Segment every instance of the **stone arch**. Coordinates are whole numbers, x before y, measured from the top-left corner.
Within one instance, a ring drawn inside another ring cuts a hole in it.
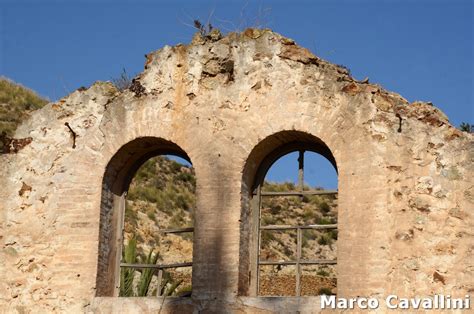
[[[119,270],[118,263],[120,263],[122,239],[122,228],[123,220],[125,195],[133,177],[142,164],[151,158],[159,155],[170,154],[178,156],[192,163],[186,152],[176,144],[170,141],[156,137],[140,137],[125,144],[116,152],[107,164],[103,178],[102,185],[102,192],[100,206],[99,248],[96,284],[96,296],[118,296],[119,274]]]
[[[273,164],[281,157],[295,151],[302,150],[311,151],[319,154],[326,158],[338,172],[337,162],[330,148],[318,137],[307,132],[292,130],[285,130],[273,134],[260,141],[251,151],[244,165],[241,190],[242,194],[242,203],[240,233],[240,253],[239,274],[238,291],[239,295],[256,295],[255,287],[252,288],[251,272],[252,272],[251,266],[255,259],[253,252],[252,237],[258,230],[251,212],[251,204],[253,195],[255,190],[264,180],[267,173]]]

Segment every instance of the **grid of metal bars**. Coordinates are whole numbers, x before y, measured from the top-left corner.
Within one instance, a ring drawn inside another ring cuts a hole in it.
[[[168,269],[177,268],[192,267],[193,263],[191,262],[176,263],[170,264],[136,264],[124,263],[120,262],[120,268],[131,268],[137,270],[148,268],[152,268],[158,272],[157,277],[158,277],[157,284],[157,292],[156,296],[161,296],[162,285],[163,277],[164,270]],[[191,233],[195,232],[193,227],[186,227],[188,228],[165,229],[160,231],[163,234],[172,234]]]
[[[338,191],[336,190],[304,190],[304,150],[299,150],[298,163],[298,191],[270,192],[261,191],[261,186],[258,187],[254,196],[258,198],[258,209],[259,213],[258,224],[259,229],[258,234],[257,270],[257,296],[259,293],[259,278],[260,266],[265,265],[296,265],[296,287],[295,292],[296,296],[301,296],[301,265],[333,265],[337,264],[337,260],[329,260],[325,259],[315,260],[306,260],[302,259],[302,230],[308,229],[319,230],[332,230],[337,229],[337,224],[323,225],[318,224],[306,225],[261,225],[261,213],[262,197],[296,196],[321,195],[337,195]],[[296,230],[297,234],[297,245],[296,260],[284,261],[266,261],[260,259],[261,243],[261,230]]]

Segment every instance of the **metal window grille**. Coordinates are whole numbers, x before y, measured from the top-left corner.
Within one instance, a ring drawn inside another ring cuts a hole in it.
[[[304,190],[304,150],[300,150],[298,158],[298,183],[296,191],[272,192],[262,191],[259,185],[254,194],[258,201],[258,228],[257,261],[256,272],[257,270],[256,283],[257,295],[259,295],[259,278],[260,266],[265,265],[296,265],[296,287],[295,296],[301,296],[301,265],[333,265],[337,264],[337,260],[320,259],[318,260],[307,260],[302,258],[302,230],[308,229],[319,230],[337,230],[337,224],[333,224],[323,225],[319,224],[303,225],[261,225],[261,213],[262,203],[261,198],[266,197],[297,196],[301,197],[311,195],[337,195],[338,190]],[[296,259],[285,261],[269,261],[260,259],[261,247],[261,233],[266,230],[296,230]]]

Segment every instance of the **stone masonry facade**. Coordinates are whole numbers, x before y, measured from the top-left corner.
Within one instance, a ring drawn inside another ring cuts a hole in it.
[[[204,37],[197,34],[189,45],[168,46],[147,55],[145,68],[126,91],[118,91],[111,83],[97,82],[37,111],[17,129],[15,137],[21,145],[0,156],[0,312],[134,313],[139,312],[186,313],[221,313],[320,312],[318,297],[257,297],[249,294],[248,280],[249,258],[249,196],[259,165],[266,156],[283,145],[294,142],[322,142],[328,147],[337,165],[339,187],[337,272],[339,297],[363,296],[381,298],[390,293],[408,297],[444,294],[461,297],[474,294],[474,186],[473,182],[474,136],[453,127],[444,114],[430,103],[418,102],[410,103],[399,95],[370,82],[354,80],[346,68],[324,61],[288,39],[268,30],[249,29],[222,37],[216,30]],[[120,214],[119,199],[134,172],[142,162],[159,153],[175,153],[187,156],[195,168],[197,181],[193,259],[193,293],[191,298],[117,298],[111,288],[117,271],[113,259],[117,245],[115,221]]]

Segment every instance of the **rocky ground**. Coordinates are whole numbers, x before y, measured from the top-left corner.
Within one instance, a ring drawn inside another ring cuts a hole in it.
[[[296,280],[294,274],[278,274],[280,273],[270,274],[267,273],[260,276],[259,294],[266,296],[295,296],[296,286]],[[312,273],[310,274],[301,275],[301,296],[314,296],[322,294],[337,294],[337,281],[335,277],[322,276],[317,274]]]

